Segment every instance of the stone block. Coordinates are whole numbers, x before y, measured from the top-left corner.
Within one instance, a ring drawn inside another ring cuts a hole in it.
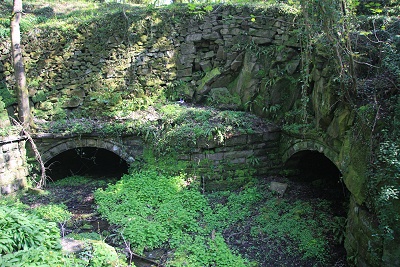
[[[86,141],[86,145],[89,147],[96,147],[98,142],[98,140],[96,139],[87,139]]]
[[[180,46],[181,54],[183,55],[194,54],[196,52],[196,48],[195,48],[194,44],[190,43],[185,43]]]
[[[216,161],[220,161],[224,159],[224,153],[215,153],[211,154],[206,154],[206,158],[210,160]]]
[[[196,34],[191,34],[186,36],[185,41],[189,43],[192,42],[196,42],[201,41],[202,37],[203,37],[202,33],[194,33]]]
[[[254,143],[249,146],[249,148],[254,149],[252,150],[265,149],[269,147],[265,144],[267,143],[262,142],[264,143]]]
[[[192,154],[191,156],[191,160],[197,163],[200,161],[205,159],[205,157],[206,159],[205,154],[200,153],[198,154]]]
[[[179,160],[188,161],[191,159],[191,156],[188,154],[181,154],[177,156],[178,161]]]
[[[234,147],[229,147],[221,146],[223,147],[218,147],[213,150],[216,150],[214,151],[218,153],[225,152],[229,152],[234,151]]]
[[[254,134],[248,134],[247,137],[247,144],[253,144],[263,142],[263,133],[256,133]]]
[[[269,150],[264,148],[265,149],[254,149],[253,152],[254,156],[261,156],[268,155],[270,151]]]
[[[241,158],[245,158],[245,159],[254,155],[254,154],[253,150],[241,150],[237,151],[225,152],[224,156],[226,160],[227,159]]]
[[[226,59],[226,54],[225,50],[223,46],[219,46],[217,51],[216,58],[222,60]]]
[[[208,34],[204,34],[203,37],[203,39],[208,40],[214,41],[220,39],[220,37],[219,33],[215,30]]]
[[[225,146],[229,146],[246,145],[247,143],[247,136],[245,135],[240,135],[238,136],[234,136],[225,139]]]
[[[203,61],[199,63],[200,67],[202,71],[207,72],[211,70],[212,68],[212,66],[211,61],[207,60],[209,61]]]
[[[209,51],[205,53],[203,58],[207,58],[206,59],[214,57],[215,55],[214,51]]]
[[[6,185],[1,186],[0,191],[2,195],[6,195],[10,194],[14,192],[13,190],[13,186],[10,184]]]
[[[252,41],[256,44],[263,45],[272,43],[272,39],[271,38],[261,37],[252,37]]]
[[[280,136],[280,132],[268,132],[263,134],[263,141],[275,141],[279,140]]]
[[[13,142],[2,145],[2,151],[4,152],[8,152],[14,149],[17,149],[18,147],[18,143],[11,143]]]
[[[283,183],[277,182],[272,181],[270,184],[270,190],[279,194],[280,197],[283,197],[284,193],[285,193],[288,186],[288,184],[287,183]]]
[[[177,71],[177,76],[180,77],[187,77],[192,75],[192,68],[190,67],[191,68],[181,69]]]
[[[245,164],[246,162],[246,158],[232,158],[234,159],[230,159],[228,162],[231,164]]]
[[[272,39],[275,35],[276,34],[276,30],[270,30],[260,29],[250,28],[249,31],[249,35],[251,35],[253,37],[257,37],[268,38]]]

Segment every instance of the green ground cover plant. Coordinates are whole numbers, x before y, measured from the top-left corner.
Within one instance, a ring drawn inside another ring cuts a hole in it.
[[[212,234],[214,230],[208,224],[206,218],[210,217],[212,212],[205,197],[198,191],[196,187],[192,187],[184,175],[165,175],[153,170],[147,170],[126,175],[118,182],[104,190],[100,189],[95,192],[95,198],[101,213],[112,223],[118,225],[121,236],[129,242],[132,250],[139,254],[143,254],[144,250],[150,250],[160,247],[165,247],[174,251],[174,256],[166,262],[168,266],[245,266],[246,261],[231,251],[220,234]]]
[[[73,266],[74,260],[62,254],[60,250],[60,237],[59,230],[56,223],[46,221],[23,210],[23,205],[11,206],[6,206],[0,205],[0,251],[1,255],[0,260],[0,266],[54,266],[58,265],[65,266],[64,263]]]
[[[80,267],[123,266],[116,254],[111,254],[103,242],[92,242],[87,244],[83,252],[79,254],[69,254],[61,250],[60,237],[60,230],[57,223],[64,223],[71,218],[72,214],[68,211],[65,205],[59,204],[42,205],[33,209],[15,199],[8,197],[0,199],[0,267],[7,267],[42,266],[40,267],[68,266]]]
[[[268,235],[268,237],[278,242],[286,242],[289,240],[295,243],[295,246],[291,245],[286,246],[287,252],[291,254],[294,249],[298,249],[303,259],[314,258],[321,264],[325,264],[328,257],[327,246],[327,240],[324,239],[323,234],[328,228],[328,223],[326,215],[328,214],[319,212],[315,218],[315,213],[310,203],[302,201],[298,201],[289,204],[287,201],[273,198],[267,201],[260,209],[260,213],[255,219],[256,224],[251,229],[253,235],[257,236],[262,233]],[[320,205],[326,204],[323,200]]]
[[[291,201],[279,198],[265,187],[250,183],[236,191],[223,191],[201,194],[196,179],[185,174],[179,174],[180,170],[171,171],[167,174],[154,166],[148,166],[143,171],[134,170],[115,184],[105,189],[98,189],[95,193],[95,199],[101,214],[111,223],[116,225],[120,239],[130,243],[130,249],[141,256],[147,251],[160,248],[173,252],[165,264],[170,266],[257,266],[257,264],[238,255],[234,245],[226,241],[237,231],[248,232],[248,234],[243,233],[238,239],[245,243],[250,239],[266,239],[285,251],[283,253],[307,261],[313,261],[318,267],[329,263],[328,235],[336,235],[339,243],[343,232],[338,230],[335,219],[330,214],[328,201],[316,200],[318,203],[303,200]],[[263,257],[275,257],[271,254]]]

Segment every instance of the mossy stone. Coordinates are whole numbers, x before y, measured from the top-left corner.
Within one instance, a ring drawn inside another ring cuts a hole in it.
[[[207,98],[207,102],[209,105],[217,107],[221,109],[233,109],[235,110],[239,108],[241,103],[240,98],[238,95],[234,96],[231,94],[227,88],[214,88],[210,90],[210,91]]]
[[[368,156],[367,146],[363,145],[360,141],[355,141],[349,136],[344,140],[342,148],[339,155],[339,161],[342,165],[340,169],[341,169],[344,179],[344,181],[348,189],[353,195],[357,203],[361,205],[365,201],[366,197],[366,186],[367,178],[366,174],[367,170],[367,154]],[[350,132],[349,135],[352,135]]]
[[[215,68],[210,71],[206,73],[206,75],[199,81],[199,85],[197,86],[196,93],[197,95],[196,100],[199,101],[205,94],[209,92],[211,88],[207,86],[210,83],[218,76],[221,74],[219,68]]]

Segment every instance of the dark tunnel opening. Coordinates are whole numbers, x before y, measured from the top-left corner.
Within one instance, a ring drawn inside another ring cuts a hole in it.
[[[322,179],[326,179],[337,180],[342,176],[339,170],[330,159],[329,159],[322,153],[315,151],[301,151],[294,154],[286,163],[286,167],[296,170],[296,174],[302,174],[298,176],[301,180],[311,182],[315,180]]]
[[[348,202],[350,194],[342,179],[342,175],[340,171],[333,162],[322,153],[315,151],[306,150],[308,151],[301,151],[294,154],[289,158],[285,164],[285,169],[289,171],[290,175],[287,177],[292,181],[302,183],[308,185],[312,190],[313,197],[325,199],[332,201],[337,208],[339,213],[345,214],[347,210],[340,211],[347,202]]]
[[[297,188],[298,195],[293,196],[297,199],[302,199],[313,203],[317,203],[316,206],[320,204],[328,203],[328,206],[323,210],[330,214],[327,218],[333,226],[335,224],[335,232],[330,231],[329,242],[330,251],[332,252],[332,257],[345,260],[347,253],[344,245],[344,241],[347,221],[347,216],[349,205],[350,194],[342,178],[342,174],[333,162],[322,153],[315,151],[308,150],[298,152],[292,155],[285,163],[285,168],[288,172],[287,177],[291,185]]]
[[[92,147],[82,147],[73,149],[67,150],[54,157],[46,163],[47,175],[54,181],[75,175],[84,176],[101,179],[114,178],[120,178],[124,174],[128,173],[128,169],[129,167],[126,161],[114,153],[105,149]]]

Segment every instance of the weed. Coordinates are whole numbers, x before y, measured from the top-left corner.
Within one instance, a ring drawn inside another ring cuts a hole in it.
[[[176,251],[168,265],[183,266],[189,262],[193,266],[208,265],[212,262],[219,266],[243,266],[243,260],[231,252],[222,238],[219,234],[210,239],[209,233],[213,230],[209,227],[203,228],[200,223],[207,214],[212,214],[205,198],[195,188],[191,188],[189,181],[183,175],[167,176],[153,170],[148,170],[124,176],[117,184],[110,186],[105,190],[100,189],[95,192],[95,199],[99,206],[99,210],[110,222],[119,226],[122,235],[135,253],[142,254],[144,249],[152,249],[162,246],[168,246]],[[222,254],[217,257],[216,251]]]
[[[39,217],[48,221],[59,222],[57,223],[62,223],[71,219],[72,215],[67,209],[67,207],[63,204],[50,204],[48,205],[39,206],[33,210],[33,213]]]

